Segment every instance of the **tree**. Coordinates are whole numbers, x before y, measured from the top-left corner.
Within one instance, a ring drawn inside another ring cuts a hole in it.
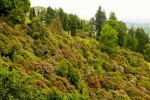
[[[106,20],[106,18],[105,11],[102,11],[100,5],[95,16],[95,20],[96,24],[95,22],[96,27],[97,37],[96,36],[97,40],[100,35],[100,31],[102,30],[102,25]]]
[[[117,35],[118,35],[117,31],[112,28],[109,24],[104,24],[104,27],[103,25],[102,30],[100,34],[101,34],[99,38],[100,43],[100,47],[103,52],[106,52],[112,54],[110,53],[115,53],[117,51],[118,43],[118,39]]]
[[[145,60],[149,61],[150,63],[150,43],[149,43],[145,45],[144,54]]]
[[[29,16],[30,20],[34,19],[32,18],[37,16],[36,15],[35,8],[33,7],[30,8],[30,12]]]
[[[74,36],[76,35],[77,26],[76,15],[70,14],[69,17],[69,27],[71,31],[71,35]]]
[[[136,35],[135,30],[132,26],[128,31],[128,33],[126,41],[126,48],[131,49],[129,50],[136,51],[137,50],[138,42],[138,41],[135,37],[135,33]]]
[[[18,0],[11,0],[13,1],[7,0],[0,0],[0,5],[1,3],[0,10],[0,15],[4,14],[4,16],[10,15],[8,14],[13,10],[20,8],[22,8],[23,11],[21,12],[27,13],[29,11],[30,7],[30,0],[20,0],[22,1]]]
[[[112,28],[118,32],[118,43],[120,47],[125,47],[126,43],[127,33],[127,28],[125,23],[121,21],[113,20],[109,20],[104,23],[105,24],[109,24]]]
[[[57,18],[53,19],[50,25],[50,29],[52,33],[57,34],[58,34],[62,33],[63,29],[62,27],[61,20]]]
[[[35,6],[34,8],[35,10],[36,15],[37,13],[37,18],[41,21],[45,21],[46,17],[47,10],[46,12],[47,9],[41,6]]]
[[[1,4],[0,9],[0,17],[1,15],[6,16],[8,16],[7,22],[11,24],[17,24],[20,23],[18,24],[23,23],[25,22],[25,14],[29,11],[30,7],[30,0],[20,0],[22,1],[18,0],[11,0],[13,1],[7,0],[1,0],[0,3]]]
[[[23,8],[17,8],[19,9],[15,9],[10,12],[8,18],[7,22],[12,25],[17,24],[21,24],[25,23],[25,16],[26,16],[22,9]]]
[[[146,34],[144,30],[142,28],[138,28],[137,27],[135,36],[138,41],[138,43],[139,43],[137,48],[137,52],[139,52],[143,54],[143,49],[145,49],[145,46],[148,42],[149,44],[149,38],[148,34]]]
[[[68,18],[68,14],[66,12],[64,15],[64,20],[63,25],[62,25],[64,30],[67,31],[69,31],[69,27],[68,23],[69,19]]]
[[[113,20],[117,20],[117,18],[114,12],[110,12],[109,19],[110,21],[110,19]]]
[[[36,17],[35,8],[33,6],[32,10],[33,8],[33,17]]]
[[[56,11],[50,7],[47,8],[46,19],[45,20],[47,25],[51,25],[50,24],[53,18],[54,19],[56,16]]]

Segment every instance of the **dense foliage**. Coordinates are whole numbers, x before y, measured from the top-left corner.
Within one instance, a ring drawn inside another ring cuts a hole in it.
[[[50,99],[80,100],[81,99],[85,100],[92,99],[117,99],[121,98],[126,100],[133,99],[135,100],[143,98],[144,99],[149,99],[150,84],[149,79],[150,67],[149,63],[145,61],[142,55],[131,51],[120,48],[116,51],[118,53],[109,55],[106,53],[100,52],[99,47],[102,44],[91,38],[87,39],[82,39],[78,37],[73,37],[63,32],[62,28],[58,29],[59,22],[57,20],[51,21],[54,23],[48,28],[41,22],[35,20],[31,22],[30,27],[26,25],[17,25],[13,28],[7,24],[1,24],[0,34],[0,49],[1,53],[0,60],[0,90],[1,92],[0,97],[5,100],[10,99]],[[102,31],[102,38],[107,28],[111,28],[112,32],[117,40],[117,32],[112,28],[107,24]]]
[[[9,17],[7,18],[6,19],[9,24],[18,24],[18,23],[20,24],[25,22],[25,14],[29,11],[30,7],[30,0],[20,0],[22,1],[18,0],[10,0],[12,1],[8,0],[0,0],[0,5],[1,3],[0,10],[0,16],[5,16]]]
[[[34,7],[30,9],[28,22],[24,23],[15,23],[19,20],[12,20],[12,24],[4,22],[0,23],[0,100],[101,100],[149,100],[150,98],[150,63],[148,62],[150,57],[150,45],[148,40],[147,42],[147,36],[142,29],[131,29],[127,32],[126,24],[113,18],[100,24],[101,28],[99,30],[100,33],[98,37],[98,42],[93,34],[95,32],[94,27],[98,22],[93,18],[89,21],[79,19],[77,15],[69,14],[65,13],[61,8],[53,10],[50,6],[46,9],[42,7]],[[89,32],[92,35],[88,38],[78,37],[85,32]],[[13,15],[17,14],[22,15],[22,13],[12,11]]]

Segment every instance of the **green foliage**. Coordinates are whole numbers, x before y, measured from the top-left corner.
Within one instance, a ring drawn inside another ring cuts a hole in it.
[[[108,53],[115,53],[117,50],[118,42],[117,44],[118,37],[117,36],[118,34],[110,25],[106,24],[103,26],[101,33],[101,36],[99,37],[100,45],[101,50]]]
[[[46,19],[45,20],[47,25],[51,25],[50,24],[53,18],[54,19],[56,17],[56,13],[55,10],[50,7],[47,8]]]
[[[48,95],[47,99],[52,100],[65,100],[62,98],[64,98],[62,94],[55,88],[52,88],[49,95]]]
[[[149,37],[144,31],[142,28],[137,28],[136,31],[135,37],[137,38],[138,42],[138,44],[137,51],[143,54],[143,49],[145,49],[145,46],[148,42],[149,44]]]
[[[114,12],[110,12],[109,19],[110,20],[117,20],[117,18]]]
[[[20,0],[13,1],[5,0],[1,0],[0,3],[1,1],[0,14],[0,15],[4,14],[4,16],[8,16],[9,23],[12,24],[16,24],[20,23],[18,24],[22,23],[21,24],[25,22],[25,14],[29,11],[30,7],[30,0],[26,0],[18,1]]]
[[[53,19],[50,25],[50,31],[53,33],[57,34],[61,34],[63,32],[62,23],[61,25],[61,20],[59,19]]]
[[[24,13],[22,8],[17,8],[19,9],[15,9],[10,12],[8,18],[9,21],[7,22],[10,23],[12,25],[17,24],[21,24],[25,23],[25,13]]]
[[[120,47],[125,47],[126,46],[127,32],[127,28],[125,23],[121,21],[113,20],[111,19],[107,21],[103,24],[109,24],[112,28],[118,32],[118,36],[117,34],[118,39],[118,43]]]
[[[13,26],[13,27],[4,22],[0,26],[0,99],[9,100],[48,100],[46,99],[55,100],[100,100],[120,100],[141,99],[139,100],[145,99],[149,100],[150,88],[149,83],[150,64],[143,59],[148,59],[149,49],[149,44],[146,45],[144,51],[145,55],[131,51],[128,49],[137,50],[136,46],[137,46],[139,40],[136,38],[136,34],[131,32],[128,33],[129,40],[125,39],[125,41],[134,42],[130,40],[134,37],[136,41],[137,39],[137,44],[132,44],[135,48],[128,43],[127,49],[123,48],[125,42],[119,42],[123,46],[118,49],[118,38],[122,36],[118,35],[120,33],[126,34],[126,28],[123,22],[119,22],[114,20],[109,20],[104,24],[98,42],[93,38],[88,38],[84,39],[77,36],[72,36],[63,31],[62,27],[65,29],[62,24],[67,22],[63,22],[63,19],[69,20],[68,21],[68,25],[72,25],[72,23],[76,23],[76,28],[78,33],[84,33],[85,30],[92,33],[95,23],[94,18],[90,22],[82,20],[82,21],[75,15],[71,15],[65,14],[62,9],[57,10],[56,8],[54,11],[55,17],[50,20],[50,25],[46,26],[46,24],[40,21],[45,21],[46,10],[44,11],[42,7],[36,8],[35,6],[35,11],[37,15],[35,19],[34,17],[29,24],[21,24]],[[72,22],[68,19],[73,17],[75,22],[70,23]],[[67,31],[70,31],[72,26],[68,26]],[[57,15],[58,19],[54,19]]]
[[[104,10],[103,12],[100,6],[99,7],[95,15],[95,20],[96,24],[95,22],[96,28],[96,33],[97,31],[96,38],[99,39],[100,33],[102,29],[102,25],[106,20],[106,16]]]
[[[144,50],[144,54],[145,60],[146,60],[150,62],[150,43],[148,45],[147,43]]]

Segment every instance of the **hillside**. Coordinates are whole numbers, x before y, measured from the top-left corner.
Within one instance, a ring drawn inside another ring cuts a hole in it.
[[[0,96],[1,100],[63,100],[116,100],[150,100],[150,63],[144,60],[144,58],[141,54],[119,47],[117,53],[113,54],[109,54],[102,52],[99,47],[101,44],[93,38],[88,38],[84,39],[76,36],[72,36],[63,31],[61,27],[57,27],[60,25],[51,24],[50,26],[47,26],[42,22],[34,20],[29,24],[18,24],[13,26],[13,27],[4,22],[0,24]]]

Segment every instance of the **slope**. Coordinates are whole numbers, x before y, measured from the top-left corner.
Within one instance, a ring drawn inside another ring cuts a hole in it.
[[[5,100],[15,99],[22,100],[28,99],[33,100],[74,100],[99,100],[97,99],[108,100],[112,99],[119,100],[128,100],[132,99],[135,100],[150,99],[150,80],[150,64],[144,60],[143,55],[121,48],[120,47],[116,54],[110,55],[106,53],[101,52],[99,48],[100,43],[94,39],[90,38],[86,39],[82,39],[75,36],[73,37],[63,31],[59,23],[55,20],[51,26],[45,26],[45,24],[34,19],[29,25],[24,24],[20,25],[11,26],[6,23],[1,23],[0,26],[0,94],[0,99]]]

